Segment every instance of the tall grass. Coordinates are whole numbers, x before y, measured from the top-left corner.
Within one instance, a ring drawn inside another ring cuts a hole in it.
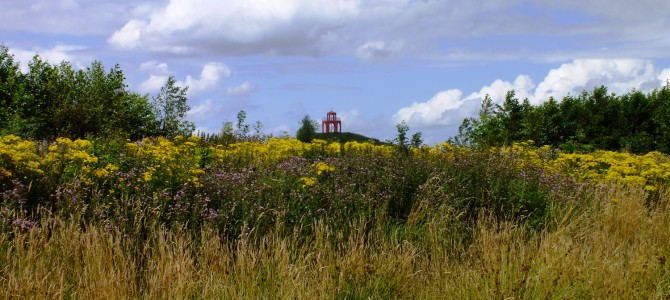
[[[260,237],[225,238],[216,228],[203,226],[197,238],[188,235],[185,226],[151,226],[147,236],[130,235],[79,219],[57,216],[45,217],[32,228],[3,234],[0,238],[0,298],[80,298],[93,299],[136,298],[311,299],[423,299],[568,298],[575,299],[630,298],[658,299],[670,296],[670,193],[662,192],[652,206],[646,205],[647,195],[643,189],[610,185],[602,185],[591,190],[592,197],[580,204],[556,207],[549,224],[539,231],[527,223],[497,218],[494,213],[481,210],[476,223],[458,228],[458,215],[449,214],[447,205],[442,207],[444,213],[428,215],[422,222],[374,222],[361,218],[351,220],[347,231],[316,220],[310,235],[304,236],[300,228],[294,228],[288,236],[280,223]]]
[[[394,153],[393,147],[354,143],[345,145],[274,140],[263,144],[232,144],[228,148],[200,146],[195,139],[155,140],[110,143],[60,139],[56,144],[39,146],[15,137],[0,138],[0,298],[117,298],[332,299],[561,298],[663,298],[670,295],[670,194],[667,190],[665,155],[630,157],[653,169],[629,168],[618,176],[575,176],[569,171],[582,166],[547,168],[557,155],[550,149],[516,145],[508,149],[426,148]],[[604,163],[592,172],[610,171]]]

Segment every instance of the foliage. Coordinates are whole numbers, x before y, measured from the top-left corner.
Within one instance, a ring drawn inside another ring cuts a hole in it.
[[[307,115],[302,118],[301,125],[296,134],[297,139],[303,142],[311,142],[314,138],[316,134],[317,126],[318,126],[315,121],[311,119],[308,115]]]
[[[273,139],[213,145],[196,137],[150,138],[139,140],[57,138],[53,143],[40,143],[10,135],[0,136],[0,255],[3,264],[0,296],[73,295],[140,298],[168,297],[337,298],[375,297],[436,298],[447,295],[494,298],[508,297],[549,298],[553,297],[602,298],[612,293],[629,296],[667,296],[668,264],[664,261],[670,248],[667,187],[670,183],[670,159],[657,151],[643,155],[605,151],[586,154],[565,153],[547,146],[537,148],[532,141],[487,149],[456,146],[447,143],[411,149],[401,157],[396,146],[354,142],[339,144],[316,139],[307,144],[294,139]]]
[[[315,137],[317,139],[325,140],[331,142],[337,142],[342,144],[355,141],[361,143],[370,143],[375,145],[379,145],[384,144],[376,139],[365,136],[360,134],[348,132],[336,132],[320,133],[316,132]]]
[[[188,87],[181,88],[177,86],[174,77],[170,76],[165,84],[157,95],[153,99],[153,103],[156,110],[156,116],[158,123],[158,131],[161,136],[172,138],[179,135],[186,136],[190,135],[195,130],[195,125],[191,122],[185,120],[186,114],[189,109],[186,95]]]
[[[138,139],[143,137],[160,135],[168,137],[179,135],[190,135],[194,127],[192,123],[184,120],[188,109],[186,94],[187,88],[177,87],[174,78],[170,77],[158,95],[150,102],[148,97],[128,90],[124,75],[118,64],[107,71],[100,61],[95,61],[84,69],[76,69],[68,62],[64,61],[56,65],[49,64],[37,55],[29,62],[27,72],[23,74],[6,46],[0,46],[0,133],[9,134],[40,140],[53,140],[58,137],[81,138],[91,136],[112,138],[116,137]]]
[[[396,137],[393,141],[393,143],[399,151],[401,153],[405,153],[407,152],[409,148],[409,144],[407,136],[407,132],[409,131],[409,127],[405,121],[404,120],[397,124],[396,125],[397,133]]]
[[[670,86],[666,86],[646,94],[639,91],[633,91],[620,96],[609,94],[606,87],[602,86],[576,96],[568,95],[558,102],[552,98],[537,106],[532,106],[526,98],[520,103],[513,91],[508,92],[502,105],[494,105],[488,95],[483,99],[479,117],[465,119],[459,129],[459,135],[453,140],[458,144],[484,147],[501,146],[532,139],[539,144],[562,148],[565,152],[590,152],[596,149],[617,151],[624,150],[636,153],[644,153],[656,150],[670,154],[668,129],[669,120],[668,107],[670,99]]]

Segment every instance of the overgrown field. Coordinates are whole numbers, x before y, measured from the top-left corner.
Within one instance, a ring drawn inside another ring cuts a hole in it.
[[[27,141],[13,136],[1,136],[0,145],[0,298],[105,298],[341,299],[550,298],[668,298],[670,291],[670,157],[654,152],[643,155],[598,151],[588,154],[568,154],[528,142],[500,148],[481,149],[441,145],[419,149],[357,143],[338,144],[317,140],[309,144],[287,139],[235,143],[226,147],[208,144],[195,138],[145,139],[140,141],[59,139],[52,143]]]

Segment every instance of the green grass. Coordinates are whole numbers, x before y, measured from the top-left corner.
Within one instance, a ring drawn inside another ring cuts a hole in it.
[[[0,299],[46,298],[51,299],[185,298],[260,299],[542,299],[550,298],[591,299],[633,298],[658,299],[670,296],[670,194],[664,187],[650,195],[642,186],[581,183],[534,165],[520,163],[515,156],[467,148],[436,155],[409,156],[403,153],[349,152],[329,156],[319,151],[307,155],[255,161],[236,156],[216,163],[204,163],[196,185],[182,166],[194,163],[187,154],[179,155],[171,168],[155,172],[156,181],[145,180],[147,158],[133,156],[111,147],[97,147],[97,155],[120,165],[114,176],[91,185],[59,173],[32,177],[3,175],[0,205]],[[308,176],[313,183],[303,184]]]
[[[357,142],[368,142],[377,145],[387,144],[376,139],[364,136],[359,134],[348,132],[342,132],[334,133],[316,133],[315,138],[329,141],[343,143],[356,141]]]
[[[77,220],[64,220],[58,217],[45,219],[32,229],[3,235],[0,239],[0,257],[2,261],[0,298],[97,298],[101,299],[128,298],[317,299],[464,299],[526,298],[535,299],[558,298],[582,299],[623,298],[661,299],[670,295],[670,265],[667,261],[670,251],[670,196],[666,192],[652,209],[645,206],[646,196],[642,190],[605,186],[595,191],[595,200],[578,209],[566,207],[558,212],[553,229],[535,231],[524,225],[499,220],[489,215],[481,215],[468,241],[461,240],[453,227],[453,221],[437,214],[420,226],[415,224],[366,226],[367,220],[352,220],[351,227],[356,229],[346,234],[323,223],[315,222],[313,234],[306,240],[298,239],[299,232],[285,237],[279,229],[256,240],[245,238],[222,240],[213,228],[204,228],[197,240],[189,237],[181,227],[154,227],[145,239],[105,230],[102,224],[82,224]]]

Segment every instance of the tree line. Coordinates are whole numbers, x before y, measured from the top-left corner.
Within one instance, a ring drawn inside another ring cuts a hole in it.
[[[27,72],[21,72],[20,67],[6,46],[0,45],[0,134],[13,134],[26,138],[41,140],[59,137],[81,138],[88,137],[120,137],[137,139],[148,136],[163,136],[190,135],[195,128],[194,124],[185,119],[188,108],[186,95],[188,88],[178,86],[174,78],[170,77],[157,95],[151,97],[131,91],[125,82],[125,77],[118,64],[107,70],[99,60],[84,69],[77,70],[68,62],[64,61],[59,64],[50,64],[37,55],[28,63]]]
[[[494,104],[488,95],[483,99],[480,111],[478,116],[465,119],[459,128],[459,133],[452,141],[458,144],[484,147],[508,145],[514,142],[532,140],[539,145],[550,145],[569,152],[587,152],[596,149],[642,153],[656,150],[665,153],[670,153],[670,83],[663,87],[646,93],[636,90],[618,96],[609,92],[605,86],[598,87],[589,92],[585,91],[576,96],[568,95],[559,102],[552,98],[539,105],[531,105],[527,98],[520,102],[513,91],[508,92],[502,105]]]

